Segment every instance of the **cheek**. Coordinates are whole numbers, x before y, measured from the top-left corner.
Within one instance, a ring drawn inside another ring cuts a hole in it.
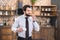
[[[29,14],[29,12],[26,12],[26,14]]]
[[[26,11],[26,14],[31,14],[33,12],[31,11]]]
[[[32,11],[29,11],[29,13],[32,13]]]
[[[31,13],[32,13],[32,11],[28,11]]]

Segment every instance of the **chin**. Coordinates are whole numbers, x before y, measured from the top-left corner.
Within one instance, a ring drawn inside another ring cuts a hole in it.
[[[26,14],[26,16],[30,16],[32,15]]]

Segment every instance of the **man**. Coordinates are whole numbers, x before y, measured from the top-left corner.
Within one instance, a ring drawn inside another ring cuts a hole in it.
[[[31,39],[33,29],[36,29],[34,30],[39,31],[39,26],[37,22],[36,21],[36,17],[32,15],[32,10],[31,6],[27,5],[26,4],[23,8],[23,10],[24,14],[18,17],[12,26],[12,30],[13,32],[17,32],[18,34],[18,36],[17,40],[32,40],[32,37]]]

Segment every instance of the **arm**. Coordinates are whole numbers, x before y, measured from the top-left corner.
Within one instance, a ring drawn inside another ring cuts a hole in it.
[[[35,27],[33,27],[35,31],[39,31],[39,29],[40,29],[38,24],[35,20],[35,22],[33,22],[33,26]]]
[[[17,18],[11,28],[13,32],[22,32],[23,30],[22,26],[20,25],[19,27],[19,22]]]
[[[11,29],[13,32],[16,32],[18,25],[18,20],[16,20],[12,26]]]
[[[39,31],[40,28],[36,20],[37,19],[35,15],[32,15],[33,25],[33,29],[34,27],[35,31]]]

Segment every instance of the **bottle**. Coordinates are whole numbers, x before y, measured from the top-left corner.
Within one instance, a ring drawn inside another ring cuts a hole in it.
[[[8,15],[7,11],[6,10],[6,15]]]
[[[0,11],[0,15],[2,15],[2,11]]]

